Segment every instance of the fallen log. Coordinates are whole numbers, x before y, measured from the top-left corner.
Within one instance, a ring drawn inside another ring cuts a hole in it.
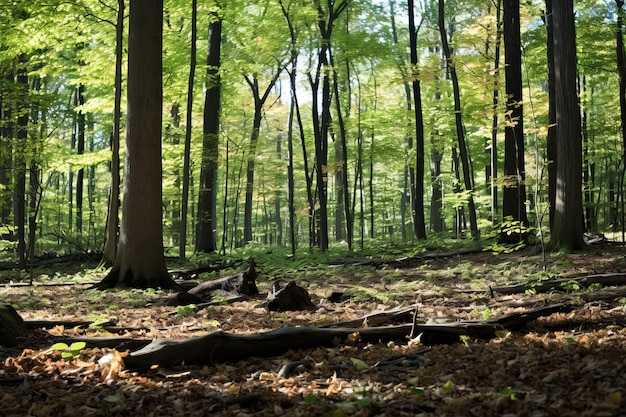
[[[423,264],[427,260],[432,260],[443,259],[463,255],[483,252],[483,248],[473,248],[453,252],[431,253],[425,253],[413,256],[394,259],[370,259],[358,260],[354,259],[346,260],[335,260],[328,263],[329,265],[334,267],[355,266],[372,266],[376,268],[386,267],[397,268],[405,268],[412,267]]]
[[[541,293],[555,291],[570,291],[575,284],[585,288],[595,284],[599,284],[603,286],[619,286],[626,285],[626,273],[607,273],[605,274],[597,274],[575,278],[556,279],[540,282],[536,284],[528,283],[506,286],[490,287],[491,291],[506,295],[524,293],[527,291],[532,291],[537,293]]]
[[[262,357],[279,356],[291,349],[300,349],[324,346],[332,346],[342,342],[352,335],[357,334],[359,339],[365,342],[377,343],[382,341],[403,340],[412,332],[413,324],[407,324],[396,326],[372,327],[363,329],[345,328],[324,328],[286,327],[265,333],[246,335],[229,334],[220,331],[200,337],[180,340],[166,339],[156,339],[142,349],[132,352],[123,359],[127,368],[145,370],[154,365],[165,366],[172,366],[178,363],[186,363],[209,364],[239,360],[251,357]],[[428,345],[455,343],[463,335],[480,339],[492,339],[499,326],[486,323],[450,323],[434,325],[417,325],[417,332],[422,334],[421,341]]]
[[[168,301],[168,305],[178,305],[199,304],[212,301],[212,298],[217,295],[226,297],[231,296],[238,296],[242,295],[253,296],[260,295],[256,283],[257,274],[255,261],[251,258],[245,271],[240,272],[213,280],[204,282],[186,291],[180,292],[173,298]]]

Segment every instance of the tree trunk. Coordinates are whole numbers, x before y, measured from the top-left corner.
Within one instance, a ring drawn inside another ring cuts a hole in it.
[[[189,74],[187,96],[186,125],[184,147],[183,175],[180,228],[179,257],[183,261],[186,257],[187,229],[187,221],[189,197],[190,167],[191,139],[192,130],[193,98],[194,84],[196,64],[196,49],[197,27],[197,0],[192,0],[191,23],[191,38],[190,55]]]
[[[520,36],[520,7],[519,0],[504,0],[503,8],[505,60],[506,106],[504,173],[503,194],[503,202],[502,206],[504,221],[519,222],[521,227],[527,227],[525,174],[523,116],[522,87],[522,58]],[[526,239],[527,233],[520,228],[520,233],[500,232],[500,242],[515,243]]]
[[[77,240],[80,246],[81,244],[83,233],[83,205],[84,183],[84,168],[80,168],[77,173],[76,186],[76,216],[75,220],[77,237]],[[77,124],[76,128],[77,132],[77,154],[80,155],[84,154],[85,148],[85,114],[81,107],[78,111],[77,118]],[[83,84],[79,84],[76,94],[78,102],[78,106],[83,106],[85,102],[84,94],[85,88]]]
[[[196,239],[196,251],[208,253],[217,251],[216,241],[217,219],[217,188],[218,166],[219,134],[221,98],[221,79],[220,75],[222,31],[222,19],[216,10],[210,14],[211,23],[209,24],[207,62],[207,87],[205,92],[202,149],[200,181],[198,196]]]
[[[490,153],[490,158],[489,173],[488,177],[491,194],[491,200],[492,222],[496,224],[497,214],[499,209],[498,198],[498,188],[497,184],[498,172],[498,116],[500,73],[500,57],[502,32],[501,27],[501,6],[502,0],[498,0],[496,6],[496,24],[497,26],[496,41],[494,48],[495,53],[494,60],[494,70],[493,93],[492,101],[493,105],[492,127]]]
[[[476,210],[472,193],[472,178],[470,172],[470,166],[465,139],[464,127],[462,120],[462,112],[460,98],[460,91],[456,69],[453,61],[445,27],[445,0],[439,0],[438,22],[442,45],[453,86],[455,119],[456,121],[456,129],[459,148],[459,154],[461,161],[465,189],[470,193],[467,200],[469,213],[471,234],[473,238],[478,238],[479,234],[477,224]]]
[[[577,94],[576,71],[576,44],[573,5],[573,0],[561,0],[553,4],[555,84],[556,126],[557,157],[556,164],[555,216],[551,232],[550,246],[554,249],[575,250],[584,248],[582,208],[582,153],[581,120]]]
[[[412,88],[414,105],[415,127],[415,145],[416,153],[415,176],[415,192],[412,206],[413,216],[414,236],[419,239],[426,239],[424,207],[424,197],[425,191],[424,187],[425,163],[424,151],[425,145],[424,129],[420,82],[418,69],[417,36],[419,28],[416,29],[415,22],[414,0],[408,0],[409,24],[410,49],[412,76]]]
[[[124,22],[124,0],[118,0],[118,5],[116,27],[116,46],[115,69],[114,95],[113,131],[111,137],[111,149],[112,153],[111,166],[111,181],[110,185],[106,229],[106,238],[102,264],[106,267],[112,266],[115,260],[118,238],[119,216],[120,168],[120,158],[119,154],[120,138],[121,108],[122,72],[123,46]]]
[[[14,198],[14,224],[17,230],[17,248],[18,266],[22,269],[26,267],[26,242],[25,237],[26,229],[25,225],[26,207],[26,163],[29,113],[28,108],[28,78],[26,66],[27,58],[25,54],[21,54],[18,59],[17,78],[17,87],[20,91],[19,96],[21,97],[18,103],[16,130],[17,131],[15,149],[15,173],[16,177],[15,181]]]
[[[622,133],[622,145],[623,149],[622,160],[622,170],[619,181],[619,186],[618,199],[621,195],[621,214],[622,236],[622,241],[624,241],[625,228],[624,197],[624,178],[626,174],[626,86],[626,60],[624,56],[623,26],[623,10],[624,0],[616,0],[617,8],[617,17],[616,46],[617,64],[619,76],[620,117]]]
[[[545,16],[545,20],[547,36],[547,51],[548,73],[548,114],[548,128],[546,150],[547,156],[548,178],[549,229],[552,230],[555,215],[556,197],[556,169],[557,165],[556,112],[556,108],[555,99],[556,95],[555,86],[555,72],[554,35],[552,5],[552,0],[545,0],[546,7]]]
[[[8,227],[8,219],[11,213],[13,183],[12,176],[12,159],[13,147],[12,145],[14,125],[13,120],[13,104],[9,102],[8,97],[11,94],[7,87],[13,84],[14,80],[14,69],[11,65],[3,75],[2,82],[0,85],[0,184],[2,186],[0,192],[0,225],[4,227]],[[10,239],[12,233],[8,233]]]
[[[167,272],[163,248],[162,205],[161,127],[162,121],[162,32],[163,0],[131,0],[130,7],[128,53],[128,84],[127,135],[125,143],[123,206],[119,248],[113,268],[95,288],[104,289],[119,286],[124,287],[145,288],[149,287],[173,288],[177,287]]]

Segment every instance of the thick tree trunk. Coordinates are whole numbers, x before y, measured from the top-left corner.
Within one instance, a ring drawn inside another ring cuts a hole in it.
[[[173,288],[177,287],[167,272],[164,254],[162,230],[162,174],[161,157],[162,89],[162,28],[163,6],[162,0],[131,0],[130,9],[128,52],[128,86],[127,135],[125,145],[123,208],[119,248],[114,266],[109,273],[96,287],[102,289],[118,286],[142,288],[151,287]]]
[[[207,87],[205,91],[202,150],[200,180],[198,196],[196,239],[196,251],[208,253],[217,251],[216,241],[217,219],[217,185],[220,113],[221,99],[221,80],[220,76],[222,31],[222,21],[217,11],[210,15],[211,22],[209,26],[209,43],[207,55]]]
[[[573,0],[564,0],[553,3],[555,87],[557,159],[556,164],[555,217],[552,225],[550,246],[555,249],[575,250],[585,248],[583,235],[582,178],[582,148],[580,108],[578,103],[576,73],[576,47]]]
[[[626,173],[626,84],[626,60],[624,56],[623,25],[623,10],[624,0],[616,0],[618,16],[617,15],[616,48],[617,64],[619,76],[620,117],[622,133],[622,145],[623,149],[622,160],[622,171],[620,176],[618,198],[621,198],[621,213],[622,239],[624,242],[625,227],[624,180]]]
[[[528,226],[526,211],[525,163],[524,156],[523,103],[522,94],[522,60],[520,36],[520,7],[519,0],[504,0],[504,6],[503,10],[504,20],[505,74],[507,104],[505,132],[504,180],[503,191],[503,202],[502,206],[504,221],[519,222],[522,227]],[[501,232],[500,241],[514,243],[526,238],[526,232],[514,233]]]

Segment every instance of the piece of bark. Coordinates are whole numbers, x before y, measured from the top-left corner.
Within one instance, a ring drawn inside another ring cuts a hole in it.
[[[7,304],[0,304],[0,345],[8,347],[16,346],[18,343],[17,338],[22,335],[26,328],[23,319],[11,305]]]
[[[303,288],[297,285],[294,281],[290,281],[284,288],[280,288],[277,282],[274,284],[274,288],[270,292],[266,300],[261,305],[269,311],[287,311],[310,310],[315,310],[316,306],[312,302],[309,293]]]

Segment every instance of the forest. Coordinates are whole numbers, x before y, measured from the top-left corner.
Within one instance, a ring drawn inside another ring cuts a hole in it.
[[[327,416],[430,415],[620,415],[623,411],[626,293],[626,62],[623,38],[623,1],[483,0],[229,0],[13,0],[0,8],[0,416],[107,415],[323,415]]]

